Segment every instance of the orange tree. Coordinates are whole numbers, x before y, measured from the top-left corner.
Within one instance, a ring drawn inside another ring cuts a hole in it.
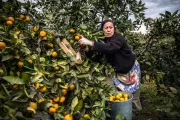
[[[108,106],[106,106],[106,98],[111,91],[111,87],[102,83],[107,75],[112,75],[114,71],[112,67],[103,59],[98,63],[93,61],[82,53],[83,64],[76,64],[73,62],[74,56],[70,56],[63,53],[62,49],[57,45],[57,40],[67,39],[75,50],[78,51],[80,47],[75,39],[77,34],[82,34],[90,39],[97,40],[103,37],[101,32],[97,32],[97,26],[99,22],[99,19],[104,19],[104,17],[112,17],[116,22],[118,27],[124,32],[133,27],[131,20],[128,20],[128,16],[132,13],[137,17],[136,25],[142,22],[144,6],[141,2],[133,1],[124,1],[120,2],[116,1],[103,1],[74,1],[68,2],[65,0],[59,1],[37,1],[34,3],[27,2],[23,3],[16,1],[1,2],[0,17],[0,55],[1,59],[0,68],[1,77],[0,102],[0,106],[1,118],[10,119],[62,119],[100,119],[104,120],[108,114]],[[118,17],[120,11],[122,17]]]

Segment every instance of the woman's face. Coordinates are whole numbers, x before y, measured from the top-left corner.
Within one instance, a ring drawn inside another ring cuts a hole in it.
[[[103,32],[106,37],[112,37],[114,33],[114,26],[112,22],[106,22],[103,27]]]

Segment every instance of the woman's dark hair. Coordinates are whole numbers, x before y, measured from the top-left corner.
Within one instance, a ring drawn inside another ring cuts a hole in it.
[[[103,30],[103,27],[105,23],[109,22],[113,23],[114,28],[115,30],[115,25],[113,21],[111,19],[108,19],[104,20],[101,24],[101,30]]]

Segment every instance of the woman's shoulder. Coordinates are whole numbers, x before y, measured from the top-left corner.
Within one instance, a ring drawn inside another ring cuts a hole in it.
[[[115,32],[113,36],[113,40],[114,39],[122,41],[126,41],[123,36],[119,33]]]

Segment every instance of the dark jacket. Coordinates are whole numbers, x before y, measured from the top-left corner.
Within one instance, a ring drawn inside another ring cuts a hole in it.
[[[126,41],[122,36],[115,32],[113,36],[110,38],[105,38],[104,43],[100,42],[94,42],[94,45],[93,49],[98,52],[105,54],[107,58],[113,66],[117,74],[118,73],[124,73],[122,74],[128,73],[134,64],[135,62],[136,57],[134,53],[132,51],[130,47]]]

